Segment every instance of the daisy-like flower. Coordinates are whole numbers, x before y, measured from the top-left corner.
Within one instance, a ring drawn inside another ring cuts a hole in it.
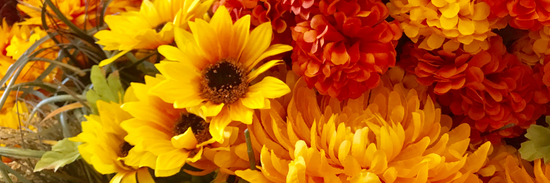
[[[149,172],[147,167],[142,167],[141,165],[151,164],[157,158],[149,152],[140,152],[131,144],[125,141],[124,138],[128,133],[121,128],[120,123],[125,120],[131,118],[130,114],[124,111],[120,108],[120,104],[113,102],[109,103],[102,101],[97,101],[99,115],[92,115],[86,116],[87,121],[82,123],[82,132],[77,136],[70,139],[71,141],[84,142],[78,148],[81,155],[85,161],[91,164],[99,173],[106,174],[117,173],[111,180],[111,183],[127,182],[134,183],[138,182],[143,183],[153,183],[154,181]]]
[[[217,141],[222,140],[225,127],[233,121],[238,121],[248,124],[252,124],[252,117],[255,109],[270,108],[270,98],[276,98],[286,94],[291,90],[285,83],[273,77],[266,77],[257,83],[253,83],[257,77],[268,69],[282,62],[281,60],[273,60],[259,66],[260,62],[271,56],[291,50],[291,46],[278,44],[270,45],[272,30],[270,23],[263,23],[250,32],[250,16],[241,17],[234,25],[226,8],[222,5],[216,12],[208,24],[205,20],[198,19],[194,22],[188,22],[192,33],[179,28],[175,29],[175,40],[178,47],[164,45],[159,48],[159,52],[168,59],[156,65],[157,69],[168,79],[161,82],[152,89],[151,93],[158,96],[168,103],[173,103],[175,108],[186,108],[193,113],[203,117],[211,119],[209,127],[213,138]]]
[[[166,79],[161,75],[157,75],[157,77],[145,76],[145,84],[137,83],[131,84],[134,89],[136,101],[130,102],[126,102],[121,108],[131,114],[132,118],[125,121],[120,125],[129,133],[125,139],[141,151],[149,152],[159,157],[152,161],[155,166],[149,166],[155,170],[155,176],[162,177],[170,176],[179,172],[186,163],[203,170],[199,172],[194,172],[186,171],[195,175],[206,175],[219,167],[213,161],[221,156],[215,157],[219,149],[229,149],[235,142],[239,128],[231,126],[226,128],[223,134],[223,143],[217,143],[212,137],[209,131],[209,123],[203,118],[187,111],[184,109],[176,109],[172,103],[166,103],[158,97],[149,94],[151,88]]]
[[[174,26],[185,28],[187,27],[187,21],[191,21],[197,18],[202,18],[210,6],[213,1],[193,0],[156,0],[152,2],[148,0],[144,0],[139,11],[131,11],[125,12],[115,15],[109,15],[105,17],[105,21],[109,26],[110,30],[104,30],[100,31],[94,35],[98,40],[98,44],[103,45],[105,50],[123,50],[128,51],[134,49],[156,49],[158,46],[172,43],[174,38]],[[102,62],[101,65],[106,65],[107,63]]]
[[[400,22],[401,27],[406,35],[414,42],[420,42],[419,48],[430,50],[437,49],[443,46],[444,49],[450,49],[447,51],[453,51],[462,45],[464,50],[474,53],[479,52],[487,43],[487,38],[497,35],[491,31],[494,29],[506,27],[506,22],[501,21],[499,17],[490,16],[490,6],[484,2],[472,0],[438,0],[424,1],[414,0],[410,1],[406,0],[391,0],[387,5],[390,10],[390,15]]]
[[[259,121],[250,125],[253,149],[260,153],[259,171],[248,170],[236,171],[237,175],[251,182],[414,182],[468,182],[479,181],[477,173],[484,166],[491,145],[488,141],[473,152],[467,151],[469,143],[469,128],[466,123],[451,129],[451,118],[443,114],[428,97],[423,105],[415,89],[408,89],[409,84],[400,83],[404,79],[402,70],[394,73],[390,68],[388,78],[384,78],[381,85],[356,99],[351,99],[341,102],[334,98],[322,97],[319,104],[315,92],[307,87],[303,80],[297,82],[293,91],[293,97],[286,112],[274,109],[262,110]],[[401,81],[394,84],[396,80]]]
[[[78,27],[82,29],[85,27],[88,29],[97,26],[100,10],[101,12],[106,1],[98,0],[52,0],[52,2],[61,12],[66,18]],[[31,25],[42,25],[41,16],[42,18],[41,11],[44,4],[43,0],[21,0],[16,7],[29,17],[23,22],[20,24]],[[115,14],[126,11],[135,9],[140,6],[141,0],[114,0],[109,3],[105,13],[106,15]],[[63,28],[68,28],[60,19],[54,18],[55,23],[48,22],[51,27],[59,26]],[[55,16],[55,13],[49,8],[47,8],[48,13]]]
[[[304,78],[310,87],[315,87],[320,93],[343,100],[349,98],[356,98],[369,89],[376,87],[379,81],[380,75],[390,67],[395,66],[396,56],[395,46],[402,33],[397,24],[389,23],[384,19],[388,16],[388,10],[380,0],[359,1],[355,0],[349,1],[342,1],[320,0],[314,2],[316,11],[311,14],[311,18],[300,21],[292,29],[292,36],[296,43],[292,55],[292,64],[293,70]]]

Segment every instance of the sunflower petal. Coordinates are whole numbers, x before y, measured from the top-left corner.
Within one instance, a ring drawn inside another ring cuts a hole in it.
[[[219,45],[232,45],[230,46],[223,46],[219,48],[222,48],[218,50],[220,53],[219,58],[226,58],[234,55],[229,55],[229,48],[235,46],[230,44],[231,43],[230,41],[233,35],[233,28],[231,16],[230,17],[228,10],[224,7],[226,6],[220,6],[216,11],[212,18],[210,22],[210,26],[213,27],[214,31],[215,31],[217,36],[217,40],[219,43]]]
[[[248,74],[247,82],[251,82],[253,80],[259,75],[263,73],[269,69],[277,65],[284,63],[282,60],[272,60],[262,65],[256,69],[252,71]]]
[[[103,60],[99,63],[99,66],[102,67],[111,63],[115,61],[119,58],[124,55],[130,51],[132,50],[124,50],[115,55],[110,58]]]
[[[226,108],[220,112],[217,116],[213,116],[209,126],[209,129],[213,139],[214,139],[219,142],[223,141],[223,136],[225,127],[229,125],[231,122],[231,120],[229,112],[227,108]]]
[[[248,169],[246,170],[241,170],[235,171],[235,174],[239,177],[249,182],[268,183],[270,182],[261,172]]]
[[[157,159],[155,172],[155,176],[160,177],[165,177],[173,175],[180,171],[181,167],[183,167],[189,154],[189,152],[185,150],[180,149],[176,149],[159,155]]]
[[[242,104],[247,107],[253,109],[263,109],[265,106],[265,99],[262,94],[261,92],[251,92],[249,91],[246,95],[246,97],[241,99]]]
[[[194,22],[189,22],[190,29],[192,30],[196,43],[203,53],[202,55],[211,63],[219,60],[220,56],[219,52],[222,48],[219,47],[218,36],[215,31],[208,23],[201,19],[198,19]]]
[[[121,183],[135,183],[137,182],[136,177],[136,171],[133,171],[128,173],[124,176],[123,177],[121,181]]]
[[[139,183],[155,183],[154,179],[152,177],[147,168],[140,168],[137,173],[137,178]]]
[[[185,149],[189,150],[194,149],[198,142],[197,141],[194,134],[191,129],[191,127],[190,127],[182,134],[178,135],[171,138],[172,145],[176,148],[179,149]]]
[[[233,104],[231,104],[229,108],[230,118],[235,121],[239,121],[244,123],[247,124],[252,124],[252,122],[254,110],[243,105],[241,101],[238,101]]]
[[[245,45],[247,42],[249,38],[250,22],[250,16],[246,16],[242,17],[234,24],[233,29],[233,34],[231,37],[230,45],[229,50],[229,55],[231,56],[235,56],[235,58],[239,59],[243,50]]]
[[[245,46],[242,54],[240,60],[244,65],[247,69],[249,71],[255,66],[255,62],[265,51],[269,46],[271,42],[272,34],[271,22],[265,22],[254,29],[251,33],[248,41]]]
[[[172,79],[183,82],[192,82],[198,80],[201,76],[197,70],[193,65],[188,62],[176,62],[162,61],[161,63],[155,64],[157,69],[165,76],[170,79]]]
[[[266,98],[277,98],[285,95],[289,93],[290,89],[287,84],[276,78],[275,77],[267,76],[261,81],[249,87],[249,92],[262,92],[263,96]]]

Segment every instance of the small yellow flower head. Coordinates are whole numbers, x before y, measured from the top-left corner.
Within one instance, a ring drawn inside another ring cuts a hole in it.
[[[543,159],[537,159],[531,162],[521,159],[517,151],[514,147],[504,144],[496,146],[494,151],[488,156],[489,160],[485,166],[480,172],[484,172],[480,175],[484,177],[490,177],[488,183],[498,183],[502,182],[513,183],[543,183],[550,182],[550,164],[544,164]]]
[[[29,115],[29,111],[25,102],[20,101],[16,101],[16,97],[20,96],[23,92],[16,93],[18,92],[11,92],[6,101],[2,107],[0,111],[0,127],[6,127],[14,129],[18,129],[21,125],[25,125],[23,122],[27,121]],[[1,91],[0,95],[4,93],[5,92]]]
[[[467,52],[474,53],[488,49],[487,38],[497,35],[490,30],[497,28],[504,28],[507,24],[499,18],[489,16],[490,12],[490,7],[487,3],[471,0],[433,0],[429,1],[413,0],[391,0],[387,4],[391,16],[400,22],[400,24],[406,35],[415,43],[421,41],[420,48],[431,50],[442,47],[449,51],[455,51],[461,44]]]
[[[0,40],[3,40],[0,44],[0,51],[5,54],[0,55],[0,77],[3,77],[10,66],[32,45],[37,41],[46,36],[47,36],[47,33],[39,27],[32,28],[31,26],[23,25],[16,25],[9,27],[6,22],[3,22],[0,31]],[[28,82],[33,81],[41,75],[46,68],[50,65],[49,62],[41,61],[32,61],[25,65],[21,74],[16,81],[16,83]],[[54,60],[57,56],[58,50],[56,49],[55,44],[52,40],[47,40],[36,48],[35,51],[41,50],[43,51],[34,57]],[[46,82],[50,82],[61,74],[60,70],[56,68],[47,77],[42,80]]]
[[[136,177],[139,182],[152,182],[153,180],[147,168],[142,166],[147,166],[154,167],[154,164],[148,163],[142,163],[148,160],[157,158],[152,153],[139,151],[134,145],[129,143],[124,139],[127,134],[120,125],[122,121],[126,120],[131,118],[130,114],[122,110],[119,104],[113,102],[109,103],[102,101],[97,101],[97,106],[99,111],[99,115],[92,115],[86,116],[87,121],[82,122],[82,132],[77,136],[70,139],[77,142],[84,142],[78,148],[80,153],[84,160],[92,165],[99,173],[106,174],[117,173],[110,182],[123,182],[136,183]]]
[[[488,141],[473,152],[468,151],[470,128],[466,123],[451,129],[451,117],[441,114],[441,109],[436,107],[430,98],[426,99],[424,105],[415,89],[406,89],[412,86],[406,78],[407,82],[390,84],[399,77],[380,79],[385,83],[356,99],[341,102],[334,98],[325,97],[318,102],[315,92],[307,87],[303,80],[298,81],[293,90],[293,97],[286,112],[279,107],[261,110],[260,120],[249,125],[251,132],[253,148],[260,154],[259,171],[246,170],[236,171],[237,175],[251,182],[315,182],[319,181],[332,182],[436,182],[470,182],[478,179],[477,173],[485,164],[491,145]],[[276,102],[272,102],[273,106],[278,106]]]
[[[526,35],[516,41],[512,48],[513,48],[513,53],[518,56],[519,59],[524,63],[531,66],[535,65],[537,63],[544,64],[543,61],[546,56],[550,55],[550,27],[545,26],[537,31],[531,31]]]

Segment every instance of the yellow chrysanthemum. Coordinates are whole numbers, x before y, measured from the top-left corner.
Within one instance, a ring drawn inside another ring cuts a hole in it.
[[[131,118],[130,114],[124,111],[120,107],[121,105],[113,102],[109,103],[102,101],[97,101],[99,115],[92,115],[86,116],[87,121],[82,123],[82,132],[77,136],[70,139],[70,140],[84,143],[78,146],[79,151],[84,160],[92,165],[99,173],[106,174],[117,173],[111,180],[111,183],[127,182],[134,183],[138,181],[141,183],[155,183],[146,167],[142,167],[142,163],[154,167],[154,165],[147,164],[148,160],[154,160],[156,156],[148,152],[141,152],[131,144],[125,141],[124,137],[128,134],[121,128],[120,123],[125,120]]]
[[[474,152],[468,152],[469,142],[469,125],[463,124],[451,129],[451,117],[442,114],[440,109],[436,108],[429,97],[422,105],[416,90],[406,88],[401,82],[386,88],[383,84],[369,93],[365,93],[357,99],[341,102],[333,98],[323,98],[319,105],[315,92],[307,87],[304,81],[299,81],[295,86],[292,100],[287,108],[286,123],[284,111],[275,109],[261,110],[261,120],[250,124],[253,148],[260,153],[259,171],[246,170],[236,171],[237,175],[251,182],[387,182],[470,182],[478,180],[477,173],[485,164],[491,144],[487,142]],[[386,82],[392,79],[381,79]]]
[[[122,127],[129,133],[125,139],[142,151],[150,152],[159,157],[152,162],[156,165],[152,167],[155,171],[155,176],[163,177],[173,175],[179,172],[186,163],[196,165],[207,173],[211,172],[218,168],[211,162],[203,158],[204,146],[207,145],[211,148],[228,147],[229,143],[235,142],[234,135],[239,129],[234,127],[228,128],[224,135],[225,139],[223,144],[215,142],[212,138],[208,129],[209,123],[202,118],[183,109],[178,109],[174,108],[172,103],[166,103],[158,97],[148,94],[151,88],[166,79],[161,74],[156,77],[145,76],[145,84],[137,83],[132,83],[137,101],[125,103],[121,108],[131,114],[132,118],[127,120],[122,123]]]
[[[526,35],[522,37],[515,42],[513,46],[513,53],[516,54],[521,61],[526,64],[532,66],[538,63],[543,64],[543,60],[544,60],[546,56],[550,55],[550,27],[545,26],[537,31],[531,31]]]
[[[227,9],[222,6],[215,13],[209,23],[198,18],[195,22],[188,22],[192,33],[179,28],[175,29],[175,40],[178,47],[166,45],[159,47],[159,51],[167,60],[156,65],[157,69],[167,78],[152,89],[152,93],[160,97],[166,102],[173,103],[175,108],[187,108],[191,112],[203,117],[211,118],[210,125],[210,131],[214,139],[218,141],[222,140],[224,129],[232,121],[238,121],[248,124],[252,123],[254,109],[270,108],[270,98],[276,98],[287,94],[290,90],[288,86],[280,80],[273,77],[267,77],[256,83],[252,81],[268,69],[283,62],[279,60],[273,60],[257,67],[260,62],[271,56],[291,50],[292,46],[276,44],[270,46],[272,35],[271,24],[268,22],[260,25],[249,33],[250,16],[241,17],[234,25]]]
[[[89,29],[97,26],[99,16],[99,12],[101,12],[103,7],[107,1],[99,0],[52,0],[52,2],[66,18],[78,27],[82,29]],[[19,24],[32,25],[42,25],[41,12],[44,2],[43,0],[20,0],[17,8],[30,17],[24,21]],[[136,9],[140,4],[142,0],[114,0],[109,3],[105,14],[108,15]],[[67,27],[60,19],[54,18],[54,23],[47,22],[50,27],[54,27],[59,26],[63,28]],[[51,8],[48,8],[48,13],[55,16],[56,15]]]
[[[496,149],[489,157],[490,161],[488,164],[488,173],[494,174],[488,179],[488,183],[499,183],[503,182],[512,183],[550,183],[550,164],[544,164],[544,161],[541,159],[537,159],[533,162],[529,162],[520,158],[518,151],[514,147],[504,144],[503,144],[495,148]]]
[[[40,39],[46,36],[48,34],[38,27],[31,28],[30,26],[22,25],[23,26],[15,25],[9,28],[5,21],[0,30],[0,39],[4,40],[0,45],[1,50],[4,54],[0,56],[0,76],[5,76],[8,69],[30,46]],[[41,61],[32,61],[27,63],[16,81],[16,83],[28,82],[33,81],[41,75],[50,64],[49,62]],[[35,51],[40,50],[44,50],[35,56],[37,58],[44,58],[54,60],[57,56],[58,51],[53,48],[55,44],[52,40],[48,40],[36,48]],[[43,79],[44,82],[50,82],[61,74],[59,69],[54,69],[50,74]]]
[[[422,41],[419,47],[428,50],[433,50],[442,47],[448,51],[453,51],[457,49],[462,45],[464,50],[471,53],[476,53],[482,50],[487,50],[489,46],[487,39],[492,36],[497,35],[491,31],[497,28],[504,28],[507,24],[499,18],[495,17],[489,17],[490,11],[490,6],[484,2],[469,0],[433,0],[429,1],[411,0],[391,0],[387,4],[391,16],[399,21],[404,33],[414,42]]]
[[[139,11],[131,11],[122,13],[118,15],[112,15],[106,16],[105,21],[109,26],[110,30],[102,30],[95,34],[95,37],[100,40],[97,43],[105,46],[104,50],[125,50],[122,54],[133,49],[155,49],[161,45],[170,44],[174,38],[174,26],[187,28],[187,21],[203,17],[211,5],[212,0],[157,0],[153,2],[148,0],[144,0]],[[103,62],[99,65],[105,65],[109,62]]]

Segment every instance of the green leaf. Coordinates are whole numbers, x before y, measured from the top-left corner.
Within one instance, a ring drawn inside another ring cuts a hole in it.
[[[52,150],[45,153],[42,157],[37,163],[34,170],[36,172],[46,169],[52,169],[55,171],[60,168],[75,161],[80,155],[78,150],[78,146],[82,142],[75,142],[71,141],[67,138],[58,141],[58,143],[52,147]]]
[[[528,141],[522,143],[519,152],[522,158],[528,161],[533,161],[537,159],[543,158],[546,163],[550,162],[550,129],[539,125],[531,125],[527,130],[525,137],[529,139]]]
[[[118,72],[115,72],[109,75],[110,76],[106,79],[99,66],[96,65],[91,68],[91,81],[93,85],[93,89],[92,89],[86,93],[86,97],[92,108],[92,112],[97,115],[97,106],[94,104],[99,100],[110,102],[121,102],[124,93],[124,89],[120,81],[120,77],[118,76]]]

